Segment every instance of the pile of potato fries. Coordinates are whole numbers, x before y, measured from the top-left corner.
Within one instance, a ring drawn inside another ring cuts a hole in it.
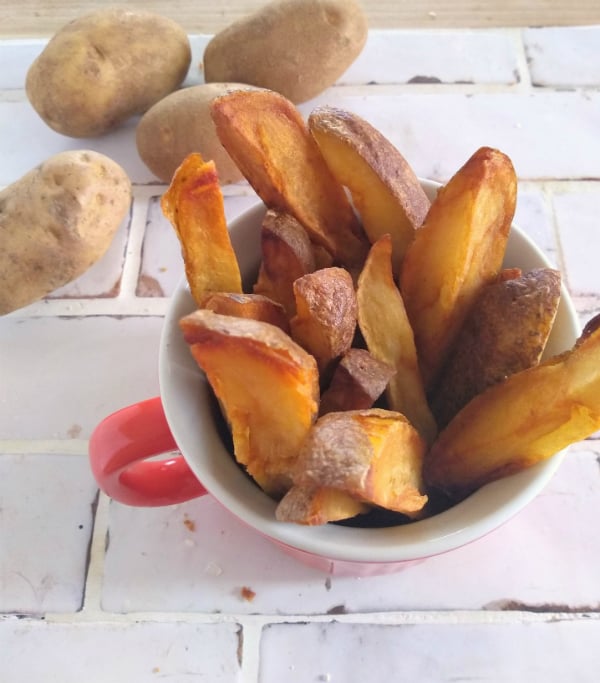
[[[502,266],[516,203],[517,181],[511,160],[498,150],[481,147],[430,201],[405,158],[381,133],[355,114],[330,107],[315,108],[306,123],[292,103],[272,90],[239,90],[215,99],[211,113],[221,143],[265,204],[259,272],[251,292],[243,292],[239,266],[229,238],[216,165],[193,153],[179,166],[161,203],[181,242],[187,279],[198,309],[179,321],[186,341],[216,395],[232,434],[235,459],[276,503],[278,520],[312,525],[347,519],[382,508],[416,520],[433,513],[428,501],[438,492],[457,502],[486,483],[537,463],[600,429],[600,320],[591,320],[573,349],[546,361],[541,359],[560,302],[561,282],[559,271],[545,267],[526,272]]]

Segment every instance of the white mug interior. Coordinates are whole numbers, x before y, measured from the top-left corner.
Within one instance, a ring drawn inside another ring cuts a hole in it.
[[[167,419],[175,440],[191,469],[211,495],[240,519],[277,542],[334,561],[370,563],[394,563],[414,560],[449,551],[480,538],[506,521],[528,504],[544,487],[557,469],[564,455],[564,451],[529,469],[484,486],[465,500],[445,511],[423,520],[386,528],[356,528],[330,524],[312,528],[275,520],[276,503],[265,494],[242,472],[225,446],[215,420],[214,401],[206,379],[194,360],[178,326],[179,319],[196,308],[183,276],[168,309],[161,340],[159,362],[160,391]],[[260,224],[265,210],[264,205],[258,204],[231,223],[231,236],[245,281],[245,291],[250,291],[260,260]],[[579,334],[578,317],[563,283],[561,301],[545,356],[553,355],[571,347]],[[509,238],[504,265],[526,269],[550,265],[546,256],[514,225]],[[434,196],[439,185],[429,181],[421,181],[430,198]]]

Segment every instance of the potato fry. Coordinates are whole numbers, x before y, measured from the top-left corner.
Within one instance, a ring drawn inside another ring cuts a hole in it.
[[[390,409],[404,414],[426,441],[430,444],[436,436],[437,428],[427,401],[417,357],[413,332],[406,311],[402,297],[394,281],[391,262],[392,242],[389,235],[385,235],[373,245],[358,281],[357,294],[359,327],[369,350],[374,357],[388,364],[395,369],[395,374],[390,380],[386,392]]]
[[[474,300],[483,285],[493,282],[500,271],[516,203],[516,178],[513,166],[508,157],[496,150],[484,147],[478,150],[439,192],[431,207],[423,226],[419,229],[404,258],[400,281],[400,287],[414,334],[422,374],[426,390],[431,389]]]
[[[269,208],[290,213],[304,226],[313,241],[327,249],[335,257],[337,264],[352,268],[360,267],[366,255],[368,243],[343,188],[336,180],[325,163],[299,112],[293,104],[281,95],[272,91],[259,90],[234,92],[216,99],[212,103],[211,113],[221,142],[251,185]]]
[[[186,275],[195,302],[200,301],[205,293],[215,291],[242,292],[241,277],[237,258],[231,244],[225,217],[223,199],[214,161],[204,162],[200,154],[190,154],[174,174],[171,184],[161,199],[161,209],[173,226],[181,243]]]
[[[287,334],[289,334],[289,322],[283,307],[274,301],[264,296],[256,294],[244,294],[216,292],[206,294],[199,303],[200,309],[207,309],[220,314],[266,322],[276,326],[283,330]]]
[[[290,321],[292,338],[315,357],[321,374],[325,374],[333,361],[346,352],[351,346],[356,328],[357,316],[357,307],[356,296],[352,279],[348,271],[341,268],[334,267],[319,270],[304,276],[295,281],[293,287],[296,300],[296,314]]]
[[[323,487],[310,487],[292,486],[278,504],[276,511],[276,520],[312,526],[321,525],[326,523],[348,519],[369,511],[369,505],[354,498],[347,493],[338,489]]]
[[[455,414],[475,396],[494,384],[517,372],[537,364],[540,360],[553,325],[560,299],[561,276],[558,271],[547,268],[539,268],[512,278],[502,277],[498,282],[484,287],[476,300],[460,332],[431,399],[432,410],[440,428],[446,426]]]
[[[220,315],[207,310],[199,310],[181,319],[180,326],[193,356],[204,372],[223,410],[232,432],[235,456],[264,491],[275,498],[282,496],[292,484],[290,474],[301,447],[317,415],[319,384],[315,360],[278,328],[267,323],[252,320]]]
[[[391,365],[377,359],[366,350],[357,348],[350,348],[344,355],[336,367],[329,385],[321,396],[319,414],[323,415],[330,412],[365,409],[371,408],[384,391],[395,371]]]
[[[327,487],[341,490],[360,500],[411,516],[417,515],[428,500],[423,491],[422,466],[426,443],[401,413],[373,408],[369,410],[330,413],[320,418],[309,432],[296,462],[293,480],[295,485]]]
[[[262,258],[257,282],[254,286],[255,293],[264,295],[280,303],[291,318],[296,311],[293,281],[316,269],[313,249],[307,233],[301,224],[291,215],[279,212],[268,210],[263,221],[261,229],[261,246]]]
[[[570,444],[588,437],[600,428],[600,315],[591,320],[573,349],[533,367],[514,374],[504,381],[491,387],[471,400],[441,433],[425,460],[425,477],[429,484],[461,498],[484,484],[527,468],[555,454]]]
[[[392,263],[395,276],[399,275],[401,263],[407,248],[414,237],[416,228],[421,227],[430,206],[430,202],[413,170],[395,146],[370,124],[355,114],[336,108],[327,106],[315,109],[310,115],[308,121],[309,129],[316,141],[327,164],[339,183],[349,189],[355,206],[361,217],[364,229],[372,245],[385,234],[390,234],[392,241]]]

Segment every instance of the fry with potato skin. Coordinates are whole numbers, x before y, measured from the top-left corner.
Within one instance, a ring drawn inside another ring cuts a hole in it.
[[[352,279],[348,271],[341,268],[333,267],[315,271],[296,280],[293,285],[296,302],[296,314],[290,321],[291,335],[294,340],[315,357],[320,371],[323,375],[331,368],[331,363],[346,352],[351,346],[356,328],[357,316],[357,301]]]
[[[320,417],[308,434],[295,464],[293,479],[295,485],[337,488],[362,501],[411,516],[418,515],[428,500],[423,491],[422,467],[425,450],[425,442],[404,416],[393,411],[372,408],[367,410],[336,412]]]
[[[392,263],[395,276],[399,275],[401,263],[407,248],[414,237],[416,229],[421,226],[430,207],[430,202],[412,168],[393,144],[371,125],[356,114],[329,106],[316,108],[309,116],[308,126],[330,169],[339,182],[349,189],[371,245],[386,233],[392,238]]]
[[[199,310],[180,319],[180,326],[194,358],[204,372],[224,412],[232,433],[235,457],[266,493],[275,498],[284,494],[292,484],[290,473],[301,446],[317,416],[319,388],[318,373],[314,358],[295,343],[279,328],[264,322],[221,315],[207,310]]]
[[[224,292],[212,292],[206,294],[199,303],[200,309],[207,309],[219,314],[251,319],[269,323],[278,327],[289,335],[289,321],[282,306],[269,298],[258,294],[243,294]]]
[[[342,490],[325,487],[305,487],[293,485],[278,504],[275,514],[277,520],[311,526],[321,525],[330,522],[348,519],[369,511],[369,506],[365,503],[354,498]]]
[[[502,273],[499,281],[483,288],[465,321],[431,398],[431,406],[440,428],[445,427],[456,413],[474,397],[490,386],[517,372],[537,364],[540,360],[553,325],[560,299],[561,276],[558,271],[548,268],[538,268],[511,278]]]
[[[337,263],[353,270],[361,265],[368,249],[368,242],[342,187],[330,172],[300,113],[291,102],[278,93],[266,90],[233,92],[212,101],[211,112],[220,141],[253,188],[269,208],[289,213],[295,217],[309,233],[311,240],[328,250]]]
[[[261,262],[257,281],[253,288],[255,293],[265,295],[281,304],[290,318],[297,312],[292,282],[316,269],[314,253],[308,235],[302,225],[290,214],[267,210],[261,228]]]
[[[532,368],[516,373],[504,381],[491,387],[470,401],[441,434],[426,457],[424,472],[428,483],[457,497],[463,497],[486,483],[522,470],[550,457],[572,443],[588,437],[600,428],[600,316],[596,316],[588,325],[573,348]]]
[[[483,285],[493,282],[501,268],[509,232],[515,209],[517,185],[515,171],[509,158],[498,150],[485,147],[478,150],[438,193],[423,224],[406,252],[402,267],[400,287],[414,335],[424,382],[427,392],[431,389],[473,302]]]
[[[405,415],[428,443],[432,443],[437,433],[437,427],[427,401],[418,361],[413,332],[407,315],[402,296],[394,281],[391,262],[392,242],[389,235],[385,235],[372,246],[367,260],[358,280],[357,294],[358,310],[358,323],[371,355],[394,368],[395,372],[386,389],[387,400],[390,408]]]
[[[200,154],[195,153],[188,156],[174,174],[171,184],[161,199],[162,211],[172,224],[181,243],[186,275],[193,298],[198,303],[207,292],[221,291],[242,293],[241,276],[237,259],[231,243],[225,216],[223,198],[214,161],[204,162]]]

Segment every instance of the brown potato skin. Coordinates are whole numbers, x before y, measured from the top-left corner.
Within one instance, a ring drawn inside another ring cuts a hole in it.
[[[440,427],[446,426],[455,414],[475,396],[490,386],[505,380],[508,376],[539,363],[555,318],[560,298],[561,277],[557,269],[539,268],[485,287],[477,299],[458,337],[453,351],[443,371],[432,399],[432,409]]]
[[[393,246],[392,259],[395,277],[399,274],[402,260],[408,246],[414,238],[416,230],[422,225],[430,206],[430,202],[412,168],[394,145],[374,127],[356,114],[332,106],[322,106],[312,111],[308,120],[309,128],[332,172],[341,184],[349,188],[354,204],[360,214],[365,231],[372,245],[385,234],[391,235]]]
[[[114,160],[94,151],[83,150],[63,152],[51,157],[0,193],[0,316],[33,302],[82,274],[105,253],[117,229],[129,211],[131,202],[131,183],[124,170]]]
[[[316,96],[330,86],[342,75],[363,49],[368,31],[366,18],[359,4],[353,0],[282,0],[268,3],[254,13],[234,23],[213,37],[207,46],[203,58],[205,82],[233,81],[246,83],[277,91],[295,103],[303,102]]]
[[[177,23],[165,17],[149,12],[116,8],[110,8],[89,13],[67,24],[55,34],[46,47],[29,69],[26,80],[26,92],[31,104],[46,124],[59,133],[76,138],[100,136],[119,126],[135,114],[140,114],[178,87],[186,76],[191,60],[191,51],[187,34]]]
[[[588,325],[572,349],[530,368],[514,374],[475,397],[457,414],[440,434],[425,458],[424,475],[429,485],[440,489],[457,499],[464,497],[483,485],[500,478],[518,472],[550,457],[569,445],[590,436],[600,429],[600,316],[596,316]]]
[[[495,281],[501,269],[516,204],[517,184],[516,174],[510,159],[500,151],[489,147],[482,147],[475,152],[438,193],[423,224],[406,252],[400,277],[400,287],[414,334],[424,383],[427,391],[431,390],[467,315],[481,287]]]
[[[321,525],[330,522],[352,518],[369,510],[369,506],[365,503],[354,498],[345,492],[338,489],[323,487],[312,487],[292,486],[278,504],[275,514],[278,521],[289,522],[310,526]]]
[[[136,129],[136,146],[141,159],[156,177],[166,183],[170,182],[177,168],[190,153],[199,152],[203,158],[215,162],[220,183],[224,185],[238,182],[243,179],[243,175],[224,148],[218,138],[210,112],[210,104],[216,98],[234,90],[248,89],[249,86],[227,83],[209,83],[181,89],[170,94],[155,104],[143,115]]]

